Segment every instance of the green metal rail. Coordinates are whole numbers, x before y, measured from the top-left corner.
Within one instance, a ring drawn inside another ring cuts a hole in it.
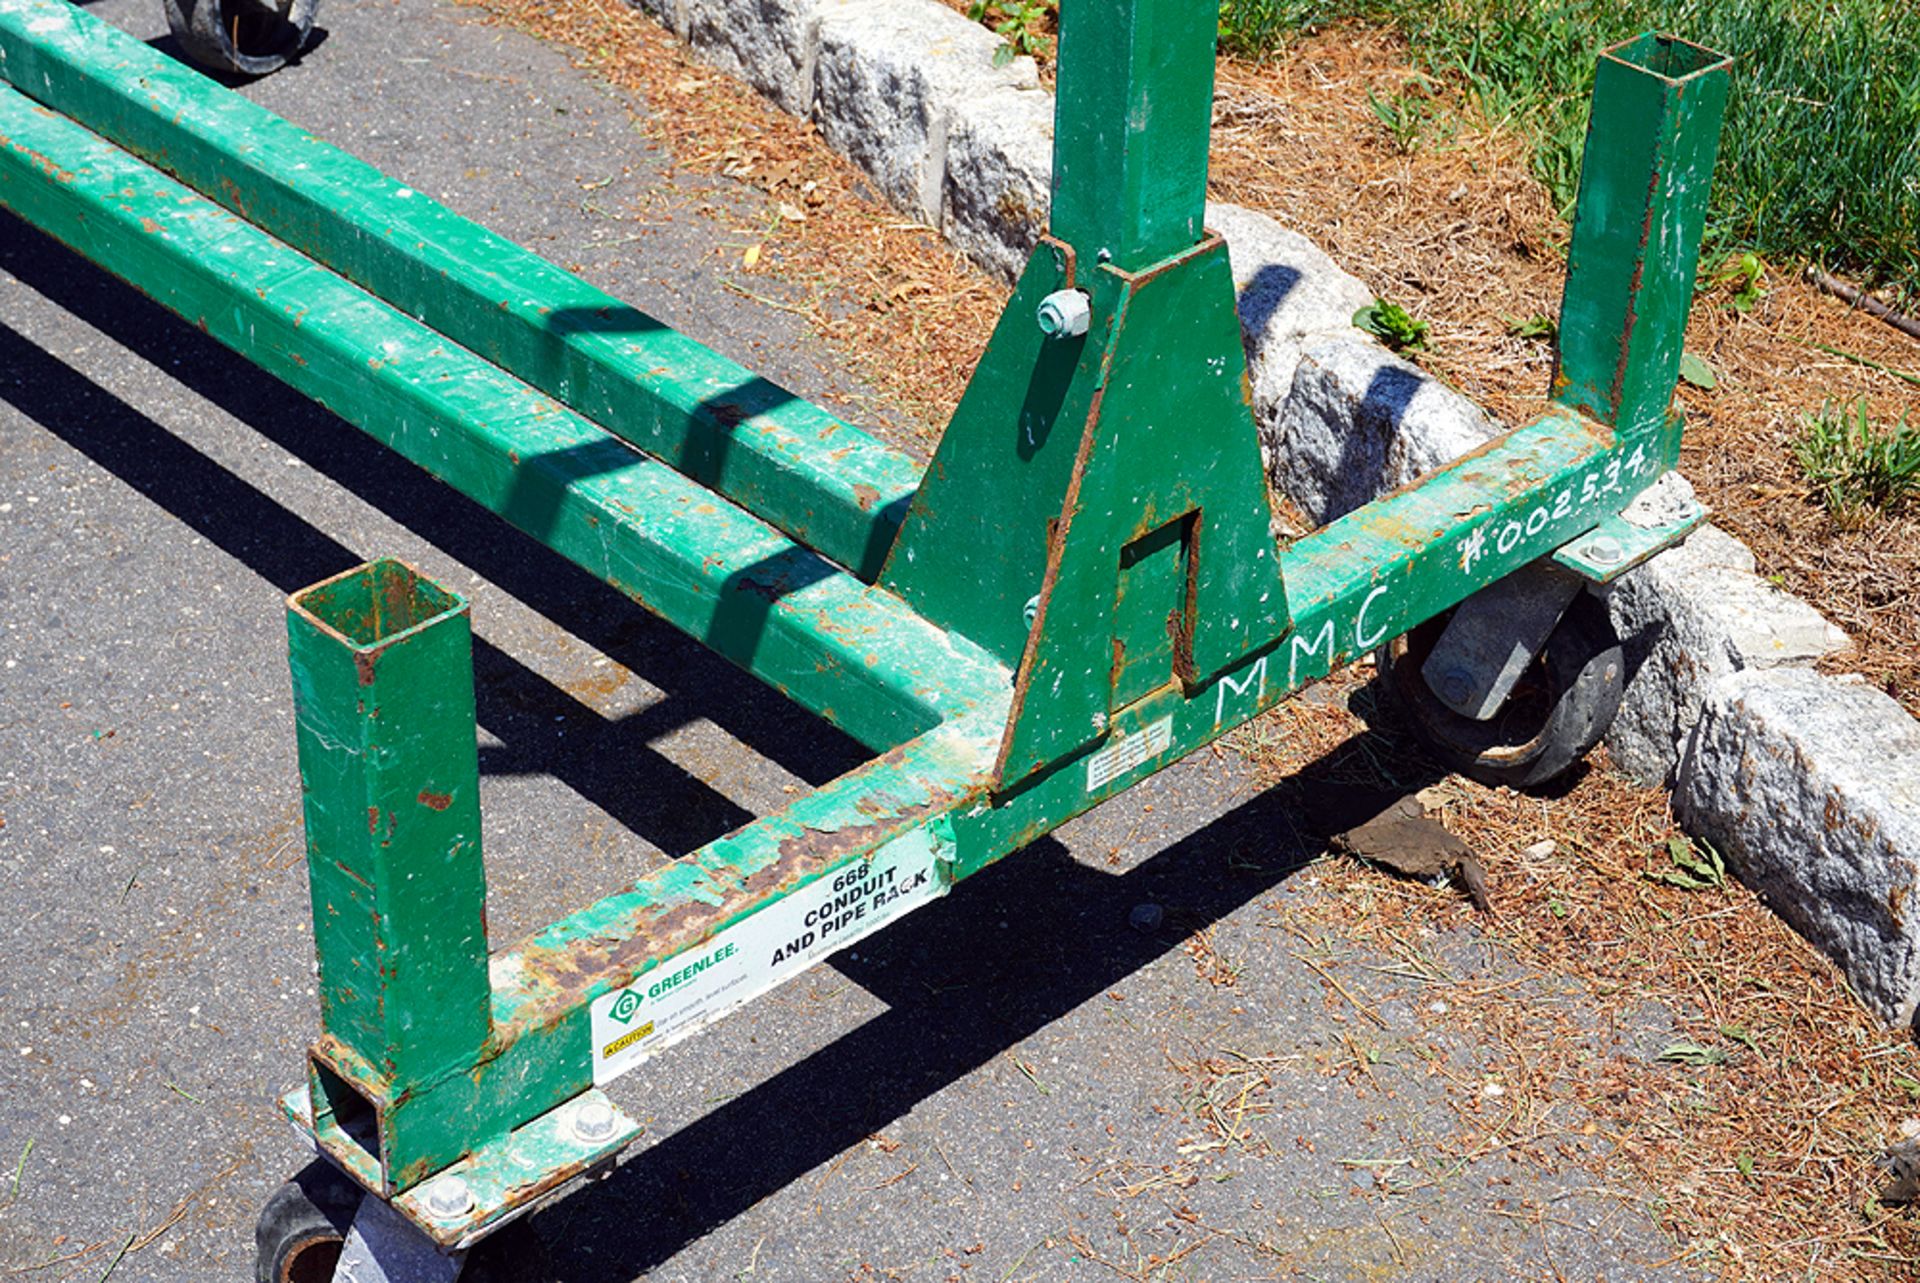
[[[126,151],[150,162],[302,253],[699,481],[736,500],[830,559],[871,578],[893,537],[919,471],[911,459],[507,240],[460,216],[147,46],[64,4],[0,6],[0,76]]]
[[[1273,543],[1225,246],[1202,228],[1214,32],[1208,9],[1175,0],[1070,1],[1063,7],[1054,214],[925,477],[903,456],[58,0],[0,2],[0,203],[881,753],[857,771],[503,950],[488,955],[466,603],[401,565],[380,561],[295,595],[288,611],[324,1031],[286,1113],[329,1157],[446,1247],[468,1244],[637,1134],[597,1089],[659,1049],[1518,568],[1548,556],[1603,578],[1571,549],[1677,461],[1681,424],[1669,409],[1728,77],[1723,57],[1650,35],[1602,55],[1563,317],[1557,405],[1481,450],[1282,549]],[[1033,319],[1043,303],[1087,316],[1085,333],[1046,333]]]

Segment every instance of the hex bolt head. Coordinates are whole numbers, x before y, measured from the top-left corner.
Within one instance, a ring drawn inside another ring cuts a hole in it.
[[[571,1128],[576,1138],[585,1143],[592,1144],[605,1143],[615,1135],[618,1124],[618,1116],[613,1106],[605,1100],[585,1100],[578,1105],[572,1115]]]
[[[1475,687],[1473,676],[1467,669],[1456,667],[1451,669],[1444,675],[1439,693],[1444,702],[1457,709],[1468,703],[1474,693]]]
[[[1618,565],[1625,558],[1625,551],[1618,539],[1610,535],[1599,535],[1592,539],[1584,549],[1586,556],[1597,565],[1608,566]]]
[[[459,1219],[473,1210],[474,1200],[471,1191],[465,1181],[457,1175],[447,1175],[437,1179],[430,1184],[424,1193],[423,1202],[428,1213],[437,1219],[446,1220]]]
[[[1042,300],[1037,310],[1037,321],[1042,332],[1051,338],[1065,338],[1085,335],[1090,328],[1091,308],[1089,297],[1079,290],[1067,289],[1051,293]]]

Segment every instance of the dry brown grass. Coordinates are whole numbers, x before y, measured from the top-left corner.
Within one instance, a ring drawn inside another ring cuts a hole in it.
[[[1920,1054],[1861,1010],[1834,969],[1742,888],[1688,893],[1644,877],[1674,827],[1663,793],[1634,787],[1601,766],[1551,803],[1452,779],[1425,795],[1486,860],[1499,915],[1482,929],[1512,963],[1559,988],[1566,1001],[1542,1003],[1521,987],[1453,982],[1412,944],[1423,925],[1481,922],[1459,899],[1342,860],[1319,866],[1327,893],[1288,905],[1289,928],[1360,943],[1402,960],[1447,999],[1445,1014],[1423,1013],[1498,1046],[1506,1094],[1496,1110],[1471,1082],[1456,1083],[1459,1129],[1448,1148],[1462,1158],[1509,1152],[1522,1161],[1588,1161],[1597,1135],[1640,1182],[1667,1198],[1661,1213],[1693,1259],[1749,1279],[1907,1277],[1920,1245],[1912,1217],[1873,1206],[1874,1154],[1920,1097]],[[1444,144],[1400,154],[1367,111],[1365,88],[1391,92],[1409,75],[1402,50],[1388,37],[1348,30],[1307,41],[1280,63],[1221,65],[1214,181],[1217,196],[1267,211],[1310,235],[1365,282],[1435,323],[1436,349],[1421,362],[1513,423],[1536,409],[1551,363],[1545,347],[1507,335],[1504,318],[1555,312],[1564,235],[1513,138],[1461,128]],[[662,30],[613,0],[475,0],[490,16],[579,49],[579,62],[654,106],[651,126],[689,183],[738,177],[805,216],[778,219],[746,274],[764,274],[880,395],[913,419],[900,443],[924,457],[957,400],[1006,292],[878,200],[813,131],[689,58]],[[1828,397],[1868,396],[1883,414],[1912,399],[1902,383],[1800,345],[1818,340],[1903,369],[1920,364],[1910,342],[1796,283],[1780,283],[1754,316],[1737,317],[1709,298],[1696,309],[1691,341],[1722,373],[1718,393],[1683,392],[1692,427],[1685,466],[1726,525],[1756,548],[1764,570],[1817,603],[1862,640],[1861,667],[1912,703],[1920,698],[1920,530],[1911,522],[1845,536],[1809,504],[1784,447],[1799,414]],[[1269,782],[1311,767],[1321,780],[1374,788],[1421,774],[1412,744],[1366,733],[1344,701],[1368,675],[1353,669],[1233,736]],[[1689,1041],[1727,1053],[1724,1062],[1696,1069],[1576,1053],[1594,1019],[1649,1001],[1671,1011]],[[1178,1064],[1215,1139],[1230,1145],[1267,1106],[1281,1065],[1212,1059]],[[1188,947],[1200,983],[1232,984],[1235,966],[1199,931]],[[1116,1176],[1116,1191],[1183,1181],[1181,1171]],[[1560,1129],[1555,1104],[1579,1106],[1593,1128]]]
[[[1462,1031],[1492,1047],[1504,1095],[1490,1101],[1479,1078],[1449,1083],[1459,1128],[1441,1151],[1460,1158],[1509,1153],[1521,1161],[1589,1166],[1597,1179],[1623,1166],[1664,1200],[1659,1212],[1689,1258],[1732,1279],[1906,1279],[1920,1262],[1920,1231],[1911,1212],[1880,1208],[1871,1200],[1882,1179],[1873,1161],[1919,1109],[1920,1049],[1861,1009],[1835,968],[1740,885],[1690,892],[1655,880],[1676,830],[1664,793],[1634,786],[1601,762],[1551,801],[1452,777],[1422,794],[1430,810],[1485,860],[1497,916],[1481,918],[1457,892],[1396,880],[1350,859],[1316,865],[1322,894],[1288,899],[1279,926],[1316,945],[1331,939],[1397,960],[1403,976],[1417,978],[1422,1024]],[[1371,788],[1419,776],[1418,746],[1381,718],[1369,735],[1360,716],[1340,702],[1295,701],[1234,735],[1269,784],[1308,779]],[[1680,1039],[1725,1060],[1698,1067],[1593,1051],[1593,1035],[1649,1004],[1671,1015]],[[1424,927],[1476,927],[1525,983],[1454,978],[1419,946]],[[1344,1013],[1378,998],[1376,974],[1327,962],[1329,1012]],[[1364,685],[1365,671],[1352,669],[1326,684],[1353,697]],[[1366,1066],[1337,1059],[1322,1071],[1352,1078]],[[1215,1075],[1243,1083],[1247,1067],[1225,1065]],[[1200,1074],[1194,1090],[1207,1099],[1220,1095]]]

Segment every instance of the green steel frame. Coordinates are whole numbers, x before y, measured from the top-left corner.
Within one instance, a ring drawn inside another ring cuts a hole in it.
[[[1670,407],[1728,81],[1728,59],[1671,37],[1646,35],[1601,55],[1562,318],[1555,400],[1539,417],[1464,459],[1282,548],[1273,541],[1224,244],[1202,228],[1215,31],[1210,7],[1183,0],[1070,0],[1063,6],[1053,216],[926,475],[908,458],[59,0],[0,0],[0,202],[877,751],[862,768],[503,950],[487,953],[467,604],[399,563],[379,561],[294,595],[288,616],[323,1028],[286,1115],[320,1150],[446,1248],[466,1245],[629,1142],[637,1131],[598,1090],[647,1056],[1521,566],[1550,554],[1600,577],[1569,550],[1677,461],[1681,423]],[[1092,319],[1083,334],[1042,332],[1035,308],[1076,290]],[[432,1199],[451,1174],[471,1197]]]

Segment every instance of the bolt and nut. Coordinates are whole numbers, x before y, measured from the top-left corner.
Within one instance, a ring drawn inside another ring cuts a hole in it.
[[[1037,317],[1039,328],[1050,338],[1065,338],[1085,335],[1090,327],[1091,309],[1089,296],[1079,290],[1067,289],[1053,292],[1045,297],[1038,306]]]
[[[581,1102],[574,1110],[571,1121],[571,1128],[576,1138],[583,1142],[591,1144],[603,1143],[612,1139],[618,1129],[618,1115],[611,1103],[604,1100],[589,1099]]]
[[[474,1204],[473,1196],[465,1181],[457,1176],[449,1175],[438,1178],[429,1185],[423,1196],[423,1203],[427,1212],[436,1219],[447,1220],[457,1219],[472,1211]]]
[[[1583,550],[1588,559],[1598,566],[1612,566],[1620,564],[1624,560],[1625,551],[1618,539],[1610,535],[1599,535],[1589,541]]]
[[[1457,709],[1467,704],[1476,690],[1473,675],[1466,669],[1457,666],[1447,671],[1442,680],[1439,693],[1444,702]]]

